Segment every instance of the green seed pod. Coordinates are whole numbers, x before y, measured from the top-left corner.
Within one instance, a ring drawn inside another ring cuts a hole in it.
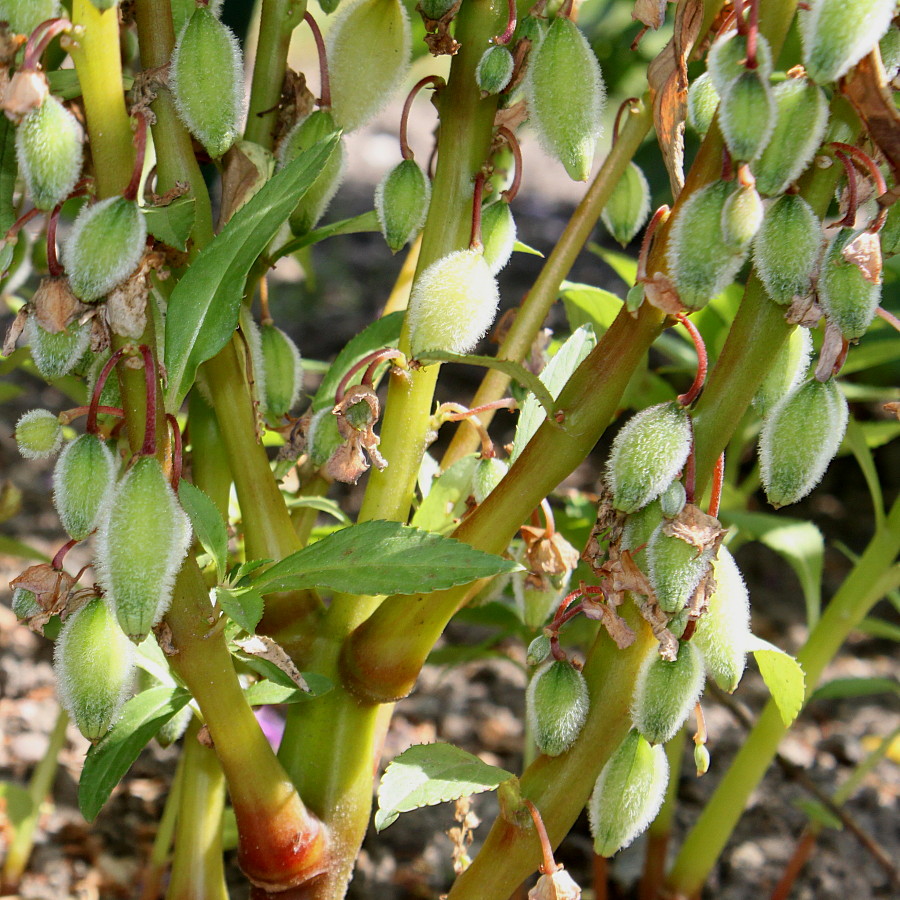
[[[115,483],[116,465],[112,452],[100,438],[93,434],[83,434],[67,445],[58,459],[53,475],[54,502],[63,527],[72,538],[83,541],[96,528],[110,501]]]
[[[526,78],[526,90],[529,114],[546,152],[561,162],[572,180],[585,182],[589,176],[601,127],[601,114],[605,101],[605,89],[599,65],[590,45],[575,23],[563,16],[556,16],[542,41],[533,48]]]
[[[694,759],[698,778],[707,773],[710,765],[710,754],[705,744],[695,744],[694,749]]]
[[[742,252],[748,249],[763,220],[764,210],[762,200],[754,187],[738,187],[726,200],[722,212],[722,238],[733,250]]]
[[[180,35],[182,31],[190,19],[197,7],[195,0],[171,0],[171,4],[173,24],[173,32],[176,37]],[[210,0],[206,7],[218,18],[221,18],[221,11],[223,4],[223,0]]]
[[[19,451],[24,458],[31,459],[49,458],[57,453],[63,441],[62,429],[58,417],[48,410],[44,409],[35,409],[25,413],[18,419],[15,429],[15,437]]]
[[[335,416],[330,407],[315,412],[311,418],[307,438],[307,443],[311,460],[317,466],[325,465],[338,447],[343,443],[343,439],[339,433]]]
[[[431,192],[431,182],[413,159],[406,159],[388,173],[378,186],[375,193],[375,207],[381,231],[392,252],[397,252],[421,231],[427,215]]]
[[[30,35],[39,24],[49,19],[56,18],[62,15],[61,6],[58,0],[0,0],[0,21],[8,21],[11,33],[23,35]]]
[[[536,666],[542,663],[550,655],[551,644],[549,636],[542,632],[531,641],[526,652],[526,664],[530,666]]]
[[[701,137],[705,136],[712,122],[720,102],[720,97],[708,71],[698,77],[690,86],[688,93],[687,122]]]
[[[710,49],[707,59],[707,70],[714,87],[720,97],[724,95],[728,87],[748,71],[756,71],[764,82],[768,81],[772,73],[772,57],[770,45],[763,35],[758,34],[756,51],[757,65],[755,70],[746,69],[747,47],[746,37],[734,31],[716,40]]]
[[[105,735],[117,717],[131,686],[133,671],[133,649],[102,598],[96,597],[67,618],[55,646],[54,663],[60,702],[72,717],[83,736],[95,743]]]
[[[41,210],[50,210],[70,194],[81,173],[83,158],[83,131],[80,124],[58,99],[50,94],[43,104],[26,115],[16,131],[16,152],[19,165],[25,179],[27,189],[35,205]]]
[[[719,109],[719,119],[724,139],[735,161],[753,161],[761,154],[770,139],[775,125],[776,109],[774,97],[768,81],[761,76],[759,70],[747,70],[724,88]]]
[[[681,481],[674,479],[660,496],[660,510],[665,517],[670,518],[674,518],[681,512],[685,505],[686,501],[686,491]]]
[[[244,100],[243,62],[239,43],[230,29],[222,23],[208,7],[198,6],[177,39],[170,66],[170,84],[178,113],[188,130],[199,140],[211,157],[219,158],[228,150],[239,136]]]
[[[42,608],[37,601],[35,593],[29,590],[22,588],[16,588],[13,592],[11,602],[11,610],[18,619],[23,620],[28,619],[42,612]]]
[[[285,332],[273,325],[267,324],[260,327],[261,354],[264,372],[264,393],[266,414],[270,421],[278,421],[293,408],[299,398],[303,380],[303,372],[300,353],[295,343]]]
[[[601,214],[602,221],[613,238],[624,247],[633,239],[646,222],[650,211],[650,191],[646,178],[638,166],[631,162],[616,184]]]
[[[687,604],[710,565],[711,554],[709,550],[703,551],[674,535],[667,534],[661,525],[651,534],[646,551],[648,574],[660,608],[669,613],[676,613]]]
[[[761,194],[773,196],[781,194],[806,170],[823,139],[828,121],[828,103],[823,91],[807,79],[791,78],[774,87],[772,92],[775,103],[775,127],[765,148],[752,167],[757,189]]]
[[[833,237],[825,252],[820,270],[817,288],[818,298],[829,320],[837,326],[846,340],[855,340],[865,334],[874,317],[881,298],[881,281],[873,282],[871,273],[865,273],[858,263],[848,260],[848,254],[852,255],[851,242],[861,240],[870,242],[871,246],[880,252],[880,245],[877,238],[867,233],[844,228]]]
[[[433,21],[437,21],[447,14],[454,5],[457,0],[421,0],[419,5],[423,14],[429,19]]]
[[[84,302],[98,301],[134,272],[143,254],[147,232],[145,219],[135,202],[118,195],[82,208],[62,249],[62,259],[68,275],[72,291]]]
[[[808,328],[799,327],[794,329],[771,366],[764,380],[758,389],[752,401],[754,409],[763,417],[767,415],[787,393],[795,387],[804,377],[808,368],[813,346],[811,332]]]
[[[473,478],[473,494],[477,503],[481,503],[499,483],[508,471],[508,465],[503,461],[494,457],[480,459],[476,467]]]
[[[468,249],[446,255],[427,267],[415,282],[411,293],[408,310],[411,352],[414,358],[429,349],[439,349],[462,354],[470,352],[492,324],[499,302],[499,292],[497,284],[480,250]]]
[[[24,335],[36,368],[45,379],[50,380],[61,377],[70,372],[88,348],[90,341],[91,323],[78,324],[74,322],[65,329],[55,334],[46,330],[33,319],[29,318],[25,326]]]
[[[632,729],[604,766],[595,784],[588,806],[588,810],[595,851],[600,856],[609,857],[632,843],[656,817],[662,804],[669,778],[668,762],[662,745],[651,746],[636,729]]]
[[[746,663],[747,649],[750,637],[750,610],[749,595],[734,557],[722,546],[712,564],[716,587],[708,601],[708,609],[698,620],[691,643],[702,655],[706,670],[720,688],[729,693],[733,692],[740,682]]]
[[[646,545],[655,529],[662,523],[663,517],[661,506],[661,501],[657,499],[627,516],[623,529],[621,540],[621,549],[636,552],[638,548]]]
[[[885,74],[885,80],[888,85],[895,79],[900,71],[900,27],[890,27],[879,42],[879,50]]]
[[[571,575],[568,571],[559,575],[544,575],[545,586],[536,586],[525,572],[512,573],[511,582],[517,611],[523,623],[530,629],[537,629],[543,626],[558,607],[568,590]]]
[[[475,76],[477,84],[481,91],[489,95],[497,94],[504,90],[509,83],[515,64],[512,54],[506,46],[498,45],[491,45],[483,54],[476,68]]]
[[[506,266],[512,254],[515,245],[517,234],[515,222],[508,203],[501,199],[482,208],[482,234],[484,258],[492,274],[496,274]]]
[[[900,204],[894,203],[889,209],[885,222],[879,234],[879,238],[881,243],[882,254],[885,259],[900,253]]]
[[[335,18],[327,39],[332,105],[335,120],[344,131],[356,130],[374,117],[383,108],[403,82],[409,69],[411,53],[411,29],[405,6],[398,0],[359,0],[341,9]]]
[[[809,204],[800,195],[782,195],[768,207],[754,242],[753,253],[756,270],[770,298],[781,305],[790,305],[796,297],[807,297],[812,291],[811,279],[817,264],[822,242],[821,223]]]
[[[849,416],[847,401],[832,378],[824,383],[814,380],[808,381],[791,391],[775,408],[765,422],[760,436],[759,451],[762,482],[769,502],[776,508],[797,502],[811,492],[821,479],[828,465],[836,454],[844,435]]]
[[[191,534],[189,522],[158,462],[154,457],[141,457],[117,484],[109,510],[98,531],[96,559],[100,581],[115,612],[123,631],[138,644],[164,614],[171,600],[174,579],[190,544]]]
[[[803,47],[803,62],[809,77],[821,84],[836,81],[876,46],[889,27],[896,8],[896,0],[828,0],[811,0],[808,10],[801,10],[798,16]]]
[[[558,756],[570,748],[577,738],[584,724],[589,709],[589,699],[587,686],[582,673],[567,661],[555,660],[546,664],[533,675],[526,693],[526,711],[535,742],[541,752],[551,756]]]
[[[659,496],[676,476],[686,462],[691,442],[690,417],[680,404],[667,402],[644,409],[631,418],[620,430],[613,443],[607,466],[606,478],[613,495],[613,507],[632,514]]]

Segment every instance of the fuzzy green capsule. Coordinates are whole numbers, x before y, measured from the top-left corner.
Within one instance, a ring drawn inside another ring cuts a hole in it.
[[[526,652],[526,664],[530,666],[536,666],[541,664],[549,656],[551,648],[551,642],[549,636],[542,632],[535,637],[530,643]]]
[[[28,619],[42,612],[42,608],[38,602],[35,593],[24,588],[16,588],[13,592],[11,600],[11,610],[18,619],[23,620]]]
[[[53,475],[54,502],[62,524],[67,533],[76,540],[84,540],[94,531],[111,500],[116,477],[116,464],[112,453],[104,441],[94,434],[83,434],[67,445],[58,459]]]
[[[530,629],[536,629],[542,627],[556,610],[567,592],[572,572],[555,575],[546,575],[545,586],[533,585],[525,572],[515,572],[511,577],[512,590],[516,608],[522,622]]]
[[[62,430],[58,417],[48,410],[44,409],[34,409],[23,414],[18,420],[15,427],[15,437],[19,451],[24,458],[31,459],[39,459],[48,458],[56,454],[61,446],[63,437]]]
[[[473,494],[477,503],[481,503],[499,483],[508,472],[508,465],[503,461],[494,457],[480,459],[473,474]]]
[[[475,78],[479,89],[487,95],[497,94],[504,90],[508,84],[513,73],[515,62],[512,54],[506,46],[498,45],[493,45],[485,50],[476,67]]]
[[[707,59],[707,70],[718,95],[723,96],[730,85],[748,71],[757,71],[762,80],[767,81],[772,73],[772,57],[770,45],[763,35],[757,34],[756,58],[757,66],[755,70],[748,70],[746,66],[747,58],[747,37],[734,31],[717,39],[711,47]]]
[[[701,550],[677,536],[666,532],[664,525],[660,525],[651,535],[646,548],[648,575],[659,605],[666,613],[677,613],[688,603],[709,567],[712,555],[711,550]]]
[[[763,78],[758,70],[747,70],[724,88],[719,109],[719,120],[725,142],[734,160],[750,162],[756,159],[764,150],[772,134],[775,124],[776,108],[773,93],[767,79]]]
[[[405,159],[388,173],[375,190],[375,208],[381,230],[391,251],[395,254],[421,231],[427,215],[431,193],[431,183],[414,159]]]
[[[808,368],[813,348],[812,337],[809,328],[797,327],[792,332],[776,357],[752,401],[754,409],[762,416],[768,415],[781,399],[803,379]]]
[[[660,510],[666,518],[674,518],[681,512],[685,505],[687,496],[685,487],[681,481],[676,479],[672,481],[668,487],[664,490],[659,499]]]
[[[900,204],[894,203],[889,209],[885,222],[879,234],[880,243],[883,257],[888,258],[900,253]]]
[[[270,420],[278,421],[293,408],[299,397],[303,381],[303,372],[300,353],[295,343],[285,332],[273,325],[267,324],[260,327],[259,334],[261,359],[264,372],[264,387],[265,411]]]
[[[0,21],[8,22],[12,33],[23,35],[30,35],[39,24],[49,19],[56,18],[62,15],[61,6],[58,0],[0,0]]]
[[[714,117],[720,102],[720,97],[709,72],[705,72],[692,82],[688,91],[687,122],[701,137],[705,137]]]
[[[495,275],[506,266],[510,259],[516,242],[517,231],[514,219],[508,203],[501,199],[484,207],[482,211],[482,234],[484,258],[491,272]]]
[[[863,255],[873,252],[878,256],[877,269],[880,274],[880,245],[877,237],[866,232],[859,232],[844,227],[832,239],[827,247],[821,264],[817,288],[818,298],[829,320],[838,327],[846,340],[854,340],[863,336],[874,318],[881,298],[880,275],[873,275],[871,262],[862,258],[855,248],[861,246]]]
[[[567,661],[554,660],[545,665],[535,673],[530,682],[526,694],[526,711],[535,741],[540,751],[550,756],[558,756],[570,748],[577,738],[584,724],[589,706],[589,700],[586,682],[580,671]]]
[[[60,332],[52,333],[46,330],[31,317],[24,328],[24,337],[29,347],[33,362],[40,373],[47,380],[59,378],[70,372],[88,349],[90,342],[91,323],[81,324],[74,322]]]
[[[736,252],[743,252],[747,250],[760,227],[764,216],[764,208],[761,198],[753,186],[741,186],[728,197],[723,205],[721,223],[723,241]]]
[[[885,83],[890,84],[900,72],[900,27],[889,27],[879,42],[879,50],[885,74]]]
[[[602,221],[613,238],[625,248],[646,223],[650,210],[650,191],[646,178],[640,168],[632,161],[617,182],[601,214]]]
[[[621,548],[635,553],[647,543],[650,537],[663,520],[662,505],[659,498],[627,516],[623,529],[621,541]]]

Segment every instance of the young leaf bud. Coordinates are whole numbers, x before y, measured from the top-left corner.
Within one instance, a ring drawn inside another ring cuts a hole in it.
[[[849,416],[847,401],[832,378],[826,383],[810,380],[791,391],[775,408],[765,422],[760,436],[759,451],[762,482],[769,502],[777,508],[799,501],[817,485],[841,444]]]
[[[50,380],[61,377],[71,371],[88,348],[90,341],[91,323],[78,324],[74,322],[64,329],[56,333],[49,333],[31,316],[25,326],[24,335],[36,367],[44,378]]]
[[[694,745],[694,758],[697,775],[699,777],[707,773],[710,763],[710,754],[705,744],[700,743]]]
[[[526,652],[526,664],[530,666],[535,666],[540,664],[548,657],[551,647],[550,638],[542,632],[534,638],[529,645]]]
[[[635,512],[659,496],[683,467],[690,449],[691,431],[689,416],[684,408],[677,403],[669,402],[649,407],[634,415],[620,430],[613,443],[607,467],[606,478],[613,495],[614,508],[629,513]]]
[[[62,430],[57,416],[47,409],[35,409],[25,413],[18,419],[15,429],[15,437],[19,451],[24,458],[31,459],[38,459],[51,457],[57,453],[62,443]]]
[[[11,602],[11,610],[18,619],[23,620],[29,619],[34,616],[42,612],[42,608],[38,602],[36,595],[33,591],[23,588],[16,588],[13,592]]]
[[[83,736],[95,743],[104,736],[114,722],[130,689],[133,670],[133,649],[102,598],[96,597],[67,618],[55,645],[54,660],[60,702],[69,713]]]
[[[624,247],[631,241],[646,222],[650,211],[650,192],[648,183],[641,169],[632,161],[617,182],[601,214],[602,221],[613,238]]]
[[[69,277],[70,285],[76,296],[87,302],[99,300],[133,273],[143,255],[147,231],[145,219],[135,202],[118,195],[82,208],[62,249],[62,259]]]
[[[62,15],[59,0],[1,0],[0,5],[0,20],[8,22],[11,33],[29,36],[39,24],[49,19],[56,18]]]
[[[837,326],[846,340],[855,340],[865,334],[874,317],[881,298],[880,272],[881,268],[880,247],[877,237],[866,232],[859,233],[844,227],[833,237],[826,250],[822,261],[817,288],[818,298],[829,320]],[[855,249],[860,243],[877,256],[876,260],[861,258]]]
[[[517,233],[514,219],[508,203],[501,200],[482,208],[482,234],[484,258],[492,274],[496,274],[506,266],[512,254],[515,245]]]
[[[473,478],[473,494],[477,503],[482,503],[491,492],[508,472],[508,465],[503,461],[494,457],[480,459],[476,467]]]
[[[681,512],[685,505],[686,501],[686,491],[682,482],[676,479],[672,481],[659,497],[661,513],[667,518],[674,518]]]
[[[475,76],[478,87],[485,93],[489,95],[496,94],[504,90],[509,83],[515,64],[513,56],[507,47],[500,45],[491,45],[483,54],[476,68]]]
[[[601,127],[601,114],[605,99],[605,89],[599,65],[590,45],[575,23],[563,16],[556,16],[542,41],[533,48],[526,78],[526,90],[529,114],[546,152],[560,161],[574,181],[586,181],[589,176]]]
[[[813,346],[810,330],[802,327],[797,327],[791,333],[769,370],[764,380],[758,389],[752,401],[753,407],[764,418],[785,395],[803,379],[808,368]]]
[[[753,161],[760,155],[770,139],[775,123],[776,108],[772,91],[767,79],[763,78],[758,70],[747,70],[723,89],[719,115],[719,119],[724,139],[733,158],[740,161]]]
[[[407,158],[389,172],[376,188],[375,207],[381,230],[390,249],[395,253],[420,232],[427,216],[431,192],[430,181],[416,162]]]
[[[299,397],[303,381],[303,372],[300,353],[295,343],[285,332],[273,325],[267,324],[260,327],[260,345],[264,374],[264,394],[266,415],[273,422],[278,421],[293,408]]]
[[[141,457],[117,484],[109,510],[98,531],[96,559],[100,581],[115,612],[123,631],[138,644],[164,614],[170,602],[175,577],[190,544],[191,532],[188,518],[180,506],[159,462],[153,457]]]
[[[83,541],[96,528],[110,501],[115,483],[116,465],[113,455],[106,443],[94,434],[83,434],[67,445],[58,459],[53,475],[54,501],[63,527],[72,538]]]
[[[790,305],[796,297],[807,297],[812,290],[811,279],[816,267],[822,243],[821,224],[809,204],[801,196],[788,194],[780,197],[768,207],[754,242],[753,252],[756,269],[769,297],[780,305]]]
[[[705,137],[714,117],[720,102],[720,98],[709,72],[704,72],[690,86],[688,93],[687,119],[689,124],[701,137]]]
[[[178,113],[188,130],[199,140],[211,157],[219,158],[228,150],[239,136],[244,99],[243,65],[240,47],[236,37],[207,6],[197,6],[177,40],[170,65],[170,84]]]
[[[674,613],[682,609],[690,599],[709,567],[711,556],[710,550],[702,550],[675,535],[666,533],[661,525],[651,535],[646,549],[648,574],[660,608],[669,613]]]
[[[627,516],[623,529],[621,541],[622,550],[628,550],[633,553],[646,544],[654,531],[662,522],[663,517],[661,500],[657,499]]]
[[[16,155],[29,193],[36,207],[43,210],[50,210],[70,194],[80,176],[83,160],[83,131],[81,125],[56,97],[49,95],[43,104],[26,115],[16,131]]]
[[[535,742],[542,753],[552,756],[557,756],[568,750],[577,738],[585,722],[589,706],[589,697],[586,683],[580,671],[567,661],[555,660],[546,664],[533,675],[526,692],[526,709]]]
[[[757,66],[755,70],[746,69],[747,53],[747,37],[734,31],[716,40],[710,49],[707,59],[707,70],[714,87],[720,96],[724,96],[727,88],[747,71],[756,71],[764,82],[772,75],[772,57],[770,45],[763,35],[757,33],[756,56]]]
[[[651,746],[636,729],[632,729],[604,766],[595,784],[588,806],[588,810],[595,851],[600,856],[609,857],[632,843],[656,817],[662,804],[669,778],[668,762],[662,745]]]
[[[411,351],[414,358],[429,349],[445,350],[462,354],[470,352],[492,323],[499,303],[499,292],[497,284],[480,250],[468,249],[448,254],[430,265],[421,274],[413,286],[408,309]]]
[[[753,186],[737,188],[726,200],[722,212],[722,238],[733,250],[742,252],[748,249],[763,220],[764,210],[762,200]]]

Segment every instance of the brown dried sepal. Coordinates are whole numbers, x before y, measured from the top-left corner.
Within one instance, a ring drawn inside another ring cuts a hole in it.
[[[842,255],[847,262],[857,267],[865,280],[872,284],[880,284],[882,279],[882,257],[880,240],[877,234],[867,231],[863,231],[841,249]]]
[[[72,292],[67,278],[63,276],[43,278],[28,305],[30,313],[44,330],[51,334],[56,334],[63,331],[91,307],[81,302]]]
[[[619,649],[625,649],[633,643],[636,637],[635,633],[616,611],[616,607],[624,601],[624,594],[611,592],[607,599],[601,600],[597,595],[586,595],[582,601],[582,609],[586,618],[599,621],[606,630]]]
[[[374,431],[374,425],[380,414],[380,405],[376,394],[370,386],[356,385],[349,388],[340,402],[335,405],[333,412],[337,419],[338,430],[345,443],[339,446],[325,465],[326,474],[338,481],[355,484],[360,476],[369,468],[369,462],[382,471],[388,464],[378,450],[379,438]]]
[[[44,626],[55,614],[64,619],[69,610],[69,604],[75,582],[74,578],[65,571],[53,568],[49,563],[32,565],[8,584],[13,591],[20,589],[32,592],[41,611],[25,620],[30,629],[42,635]]]
[[[29,311],[27,305],[21,308],[7,330],[4,340],[1,353],[5,357],[10,355],[15,351],[15,346],[24,328],[27,321]]]
[[[555,872],[542,874],[535,885],[530,889],[527,896],[528,900],[579,900],[582,895],[580,887],[565,870],[561,864]]]
[[[661,658],[668,661],[675,661],[678,654],[678,641],[668,628],[669,619],[663,610],[658,605],[655,598],[652,594],[644,602],[639,605],[640,614],[650,626],[653,635],[659,643],[658,651]]]
[[[554,532],[548,536],[546,529],[534,526],[522,526],[520,530],[525,544],[525,555],[530,571],[525,581],[539,589],[546,589],[547,585],[544,576],[553,575],[562,575],[574,569],[579,562],[579,552],[558,532]]]
[[[47,79],[43,73],[32,69],[18,71],[12,75],[0,101],[0,106],[8,118],[17,124],[31,111],[40,107],[49,94],[49,85]]]
[[[813,295],[804,297],[796,297],[785,314],[785,320],[790,324],[808,328],[814,328],[822,318],[823,312]]]
[[[440,19],[434,20],[429,18],[422,10],[419,4],[416,8],[422,18],[425,28],[426,34],[424,38],[425,42],[433,56],[448,55],[455,55],[461,46],[450,33],[450,26],[460,7],[461,0],[457,0],[453,5]]]
[[[663,273],[657,272],[643,280],[644,288],[644,296],[648,303],[669,315],[674,316],[685,311],[679,295],[672,282]],[[637,317],[637,309],[631,314]]]
[[[670,536],[679,538],[697,549],[698,555],[710,550],[714,557],[727,531],[721,525],[718,519],[705,513],[694,504],[688,503],[674,519],[665,521],[662,527],[663,533]]]
[[[272,663],[285,673],[300,690],[308,693],[310,689],[301,673],[284,649],[275,641],[271,638],[263,635],[253,635],[245,639],[234,642],[243,652]]]
[[[889,402],[882,405],[884,410],[884,411],[900,420],[900,402]]]
[[[308,116],[315,109],[316,99],[312,91],[308,88],[305,75],[301,72],[299,73],[288,67],[285,73],[278,110],[275,134],[275,146],[289,132],[298,121]]]
[[[144,253],[136,270],[108,294],[105,306],[107,324],[112,332],[126,338],[139,339],[146,328],[147,314],[147,302],[150,290],[148,276],[151,271],[164,265],[165,255],[159,251],[147,249]]]

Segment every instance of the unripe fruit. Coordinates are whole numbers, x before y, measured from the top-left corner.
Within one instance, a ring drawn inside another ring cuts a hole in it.
[[[879,50],[885,74],[885,83],[890,84],[900,72],[900,27],[889,27],[879,42]]]
[[[483,208],[481,226],[484,258],[492,274],[496,274],[507,265],[513,251],[517,234],[515,222],[508,203],[501,199]]]
[[[526,81],[527,102],[530,118],[547,153],[560,161],[573,181],[585,181],[589,176],[601,127],[600,117],[605,100],[605,90],[599,65],[592,49],[583,34],[571,20],[563,16],[556,16],[542,41],[532,49]]]
[[[526,652],[526,664],[530,666],[536,666],[543,662],[549,654],[551,649],[551,644],[549,636],[542,632],[533,639],[529,645]]]
[[[577,738],[584,724],[589,706],[587,685],[581,672],[567,661],[554,660],[537,671],[530,681],[526,695],[526,710],[535,742],[541,751],[550,756],[557,756],[568,750]]]
[[[632,162],[617,182],[601,214],[602,221],[613,238],[624,247],[631,241],[646,222],[650,211],[650,192],[648,183],[641,169]]]
[[[651,746],[637,730],[632,729],[604,766],[595,784],[588,806],[588,810],[595,851],[600,856],[608,857],[631,844],[656,817],[662,804],[668,782],[669,770],[664,749],[661,745]]]
[[[651,535],[646,548],[648,575],[660,608],[669,613],[678,612],[687,604],[709,567],[712,553],[708,550],[701,550],[677,536],[665,533],[661,524]]]
[[[264,387],[265,411],[270,420],[277,421],[293,408],[299,397],[303,381],[303,372],[300,353],[296,345],[285,332],[273,325],[267,324],[260,327],[260,349],[264,373]]]
[[[455,5],[455,0],[421,0],[419,5],[424,15],[428,18],[434,21],[441,19]]]
[[[499,483],[508,471],[508,464],[494,457],[480,459],[476,467],[473,478],[473,494],[477,503],[481,503]]]
[[[413,358],[430,349],[445,350],[461,354],[470,352],[492,324],[499,302],[499,292],[497,284],[480,250],[468,249],[450,253],[428,266],[415,282],[411,293],[408,310],[411,349]]]
[[[15,429],[15,437],[19,451],[24,458],[35,459],[47,458],[54,455],[60,448],[63,439],[61,426],[57,416],[45,409],[35,409],[25,413],[18,419]]]
[[[742,252],[748,249],[751,242],[758,231],[763,220],[764,210],[762,200],[753,186],[745,187],[741,186],[726,199],[722,212],[722,238],[735,251]]]
[[[154,457],[141,457],[118,483],[107,515],[99,530],[97,538],[97,563],[100,581],[115,612],[122,630],[138,644],[164,614],[170,602],[175,577],[190,544],[191,532],[189,522],[158,462]]]
[[[766,416],[788,392],[796,386],[804,377],[808,368],[813,346],[810,330],[803,327],[797,327],[792,332],[773,362],[764,380],[755,394],[752,402],[755,409],[762,417]]]
[[[478,87],[489,96],[503,91],[509,83],[515,64],[513,56],[507,47],[500,45],[493,45],[484,52],[476,68],[475,76]]]
[[[811,279],[816,267],[822,242],[821,224],[809,204],[801,196],[788,194],[778,198],[767,209],[754,243],[753,252],[756,269],[769,297],[778,304],[790,305],[796,297],[806,297],[812,292]]]
[[[48,211],[70,194],[80,176],[83,160],[83,130],[77,120],[54,96],[49,95],[41,106],[27,114],[16,131],[16,152],[19,165],[25,179],[27,189],[36,207]]]
[[[24,331],[24,335],[36,367],[42,376],[49,380],[61,377],[71,371],[88,348],[90,341],[90,323],[81,324],[74,322],[65,329],[57,333],[51,333],[38,324],[35,319],[29,318]]]
[[[11,602],[11,609],[15,616],[21,620],[28,619],[42,612],[42,608],[38,602],[34,592],[23,588],[16,588],[13,592]]]
[[[881,243],[882,255],[886,258],[900,253],[900,204],[894,203],[889,209],[885,222],[879,234],[879,238]]]
[[[657,499],[638,510],[628,515],[624,525],[621,540],[621,548],[633,553],[645,545],[656,528],[662,523],[663,515],[661,508],[661,501]]]
[[[613,495],[613,507],[628,513],[635,512],[659,496],[683,467],[688,455],[691,439],[690,421],[686,410],[677,403],[670,402],[656,405],[643,410],[635,415],[621,428],[614,441],[607,466],[606,478]]]
[[[118,715],[130,687],[133,670],[133,649],[102,598],[95,598],[68,617],[56,642],[54,660],[60,702],[72,717],[80,732],[90,741],[96,742],[106,734]]]
[[[62,260],[67,272],[72,290],[81,300],[88,302],[98,300],[133,273],[143,255],[147,232],[145,220],[136,203],[118,195],[82,208],[62,249]]]
[[[335,451],[344,442],[337,427],[336,417],[330,407],[315,412],[311,418],[307,438],[307,444],[311,460],[317,466],[324,466]]]
[[[703,775],[708,771],[710,763],[710,754],[705,744],[695,744],[694,749],[694,759],[698,778]]]
[[[769,502],[777,508],[799,501],[817,485],[841,444],[849,416],[847,401],[832,378],[824,383],[814,380],[808,381],[791,391],[775,408],[766,420],[760,437],[759,452],[762,482]]]
[[[767,79],[763,78],[758,70],[747,70],[723,89],[719,112],[719,120],[725,142],[733,158],[738,161],[753,161],[760,155],[766,146],[774,129],[776,110],[773,94]]]
[[[63,527],[72,538],[83,541],[96,528],[110,501],[115,483],[116,465],[112,452],[100,438],[93,434],[83,434],[67,445],[58,459],[53,475],[54,502]]]
[[[763,35],[757,33],[756,58],[757,66],[755,70],[746,69],[747,51],[747,37],[735,31],[716,40],[710,49],[707,60],[707,70],[714,87],[720,96],[724,96],[726,88],[748,71],[756,71],[764,82],[772,75],[772,57],[770,45]]]
[[[389,172],[376,188],[375,197],[375,208],[381,230],[390,249],[395,253],[416,236],[422,230],[428,210],[431,192],[430,181],[416,162],[407,158]]]
[[[674,518],[681,512],[685,505],[686,501],[686,491],[684,486],[680,480],[673,480],[671,483],[660,496],[660,509],[663,515],[668,518]]]
[[[720,101],[720,97],[709,72],[705,72],[691,83],[688,94],[687,120],[690,125],[701,137],[705,137],[714,117]]]
[[[837,326],[846,340],[855,340],[865,334],[874,317],[881,298],[880,278],[873,283],[860,266],[846,258],[851,242],[860,240],[867,241],[876,252],[880,253],[880,245],[876,237],[844,227],[833,237],[826,250],[821,265],[817,287],[818,298],[829,320]],[[880,259],[877,267],[880,272]]]
[[[15,34],[30,35],[39,24],[49,19],[56,18],[62,14],[60,3],[56,0],[1,0],[0,5],[0,19],[9,23],[10,31]]]
[[[566,572],[559,575],[543,575],[544,585],[535,585],[526,572],[514,572],[511,578],[512,588],[517,610],[522,621],[529,629],[536,629],[542,627],[556,610],[568,590],[571,572]]]
[[[213,158],[221,157],[239,137],[244,98],[243,64],[239,43],[230,29],[222,23],[208,7],[198,6],[177,40],[170,66],[170,84],[180,118]]]

